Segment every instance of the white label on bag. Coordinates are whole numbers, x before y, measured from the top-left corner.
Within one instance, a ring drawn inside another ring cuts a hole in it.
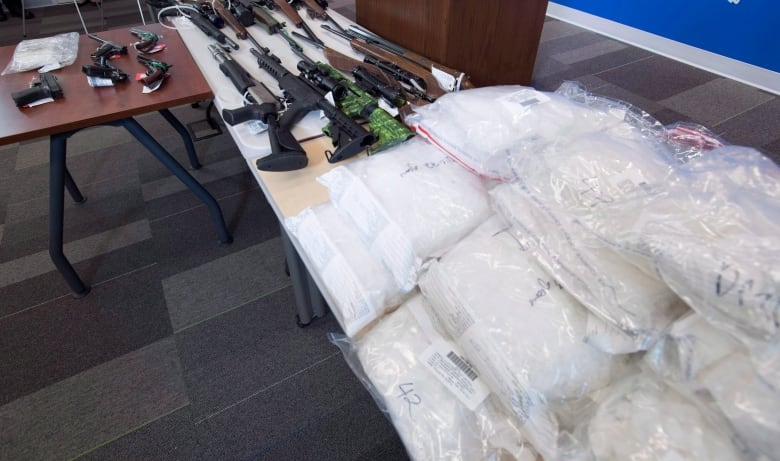
[[[450,92],[454,91],[457,83],[457,81],[455,77],[439,69],[434,66],[431,67],[431,72],[439,84],[440,87],[446,91]]]
[[[255,135],[263,133],[268,130],[268,125],[263,122],[259,120],[252,120],[248,121],[246,125],[249,130],[251,134]]]
[[[485,399],[489,395],[489,390],[481,381],[477,373],[468,361],[458,352],[454,349],[453,345],[442,339],[437,339],[421,355],[420,359],[445,387],[449,389],[469,410],[474,411]]]

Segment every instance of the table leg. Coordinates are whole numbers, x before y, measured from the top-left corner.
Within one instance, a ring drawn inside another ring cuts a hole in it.
[[[134,118],[128,118],[116,122],[123,126],[140,142],[167,168],[199,198],[206,204],[209,210],[217,232],[220,241],[225,244],[232,243],[232,238],[228,232],[225,224],[221,209],[216,201],[210,193],[187,172]]]
[[[90,288],[83,283],[64,254],[63,247],[64,201],[64,187],[69,181],[75,188],[75,184],[66,169],[66,139],[71,134],[54,135],[50,137],[50,186],[49,209],[49,254],[55,266],[62,275],[69,286],[74,296],[81,297],[89,293]]]
[[[309,325],[315,318],[324,317],[326,310],[326,305],[324,299],[317,286],[300,257],[289,236],[280,222],[282,244],[286,259],[289,272],[293,286],[296,303],[297,312],[296,316],[298,325],[303,327]]]
[[[79,204],[84,203],[86,199],[79,190],[68,169],[66,164],[64,170],[64,176],[65,186],[68,190],[72,198],[75,202]],[[62,149],[65,149],[64,145]]]
[[[174,115],[167,109],[162,109],[158,111],[176,130],[182,138],[186,148],[192,169],[197,169],[201,168],[192,139],[188,131]]]

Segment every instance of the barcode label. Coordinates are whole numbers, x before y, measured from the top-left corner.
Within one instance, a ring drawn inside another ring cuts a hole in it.
[[[489,390],[480,380],[477,373],[471,366],[459,353],[455,345],[441,338],[436,338],[432,343],[420,356],[421,361],[436,377],[440,383],[450,391],[460,402],[473,411],[480,405],[489,394]]]
[[[468,363],[459,356],[452,351],[447,353],[447,357],[462,371],[473,381],[477,379],[478,375]]]

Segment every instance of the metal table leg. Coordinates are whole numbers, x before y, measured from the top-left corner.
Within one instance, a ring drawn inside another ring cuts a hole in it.
[[[232,238],[228,232],[225,224],[221,209],[216,201],[210,193],[187,172],[134,118],[126,118],[116,122],[112,122],[123,126],[140,142],[165,166],[197,196],[202,201],[207,205],[216,229],[220,242],[227,244],[232,243]]]
[[[296,316],[298,325],[302,327],[308,325],[316,318],[320,318],[324,316],[327,309],[325,301],[314,280],[299,255],[282,224],[280,223],[282,243],[287,262],[287,265],[292,282],[296,303],[297,312]]]
[[[81,204],[85,202],[86,198],[82,194],[75,183],[66,165],[64,167],[64,177],[65,185],[69,192],[72,198],[76,203]]]
[[[181,123],[168,109],[162,109],[158,111],[176,130],[181,136],[186,148],[190,162],[190,164],[193,169],[197,169],[201,168],[195,149],[194,144],[190,135],[186,128]]]
[[[83,201],[83,197],[73,181],[66,167],[66,140],[73,132],[50,136],[50,181],[49,214],[49,254],[55,266],[62,275],[75,297],[82,297],[89,293],[90,288],[84,284],[64,254],[63,247],[64,201],[64,190],[66,183],[71,194],[76,195]]]

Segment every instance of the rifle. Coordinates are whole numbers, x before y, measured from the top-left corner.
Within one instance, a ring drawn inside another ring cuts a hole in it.
[[[232,29],[233,29],[237,38],[243,40],[249,40],[254,47],[262,47],[247,30],[246,28],[232,12],[219,0],[214,0],[212,5],[215,11],[228,25]]]
[[[361,38],[366,42],[379,47],[399,57],[404,58],[424,68],[432,73],[436,78],[442,88],[448,91],[456,91],[462,89],[470,89],[475,88],[468,76],[461,72],[434,61],[424,56],[413,52],[387,40],[357,25],[350,25],[348,34],[356,38]]]
[[[408,97],[404,95],[398,79],[404,77],[390,73],[390,77],[381,67],[366,61],[360,61],[345,55],[331,48],[324,47],[322,51],[326,59],[331,66],[340,71],[352,74],[357,85],[375,97],[381,97],[390,105],[397,108],[405,108]],[[417,99],[420,95],[413,95],[414,102],[419,105]]]
[[[308,15],[312,19],[319,19],[330,22],[340,31],[346,33],[345,29],[337,22],[333,18],[327,14],[324,7],[316,0],[301,0],[305,4]]]
[[[298,13],[296,9],[285,0],[272,0],[276,5],[292,22],[297,28],[302,28],[311,39],[321,44],[324,44],[307,25]]]
[[[217,62],[222,73],[230,79],[234,86],[251,104],[235,110],[223,109],[222,116],[226,123],[233,125],[250,120],[260,120],[268,126],[268,132],[271,149],[271,154],[256,161],[257,168],[264,171],[290,171],[303,168],[309,163],[306,153],[291,133],[289,127],[281,128],[277,115],[281,107],[276,98],[264,84],[254,79],[238,62],[234,60],[217,45],[210,44],[209,49]]]
[[[399,57],[390,52],[371,44],[361,39],[353,37],[347,34],[344,34],[324,24],[321,27],[339,36],[348,40],[352,48],[362,54],[367,58],[371,58],[374,62],[391,64],[391,66],[384,66],[389,69],[393,69],[393,73],[399,75],[401,74],[410,75],[414,78],[405,78],[406,82],[426,95],[430,100],[434,100],[447,93],[440,87],[439,83],[435,76],[429,71],[405,59]]]
[[[224,34],[207,18],[201,13],[194,11],[190,13],[189,18],[192,23],[208,36],[214,38],[218,43],[231,46],[235,50],[239,50],[239,45]]]
[[[376,98],[342,75],[339,71],[325,63],[315,62],[307,58],[297,63],[302,76],[329,92],[334,85],[339,85],[347,91],[333,92],[337,107],[351,118],[361,118],[368,121],[371,131],[376,137],[376,142],[370,150],[369,154],[375,153],[401,143],[414,135],[412,131],[379,106]],[[325,133],[330,133],[330,124],[324,128]]]
[[[277,21],[264,6],[252,3],[248,0],[237,0],[238,4],[248,9],[251,13],[254,21],[258,24],[270,35],[278,33],[286,40],[293,50],[299,51],[303,51],[303,48],[293,39],[286,33],[285,27],[284,23]]]
[[[262,52],[251,48],[250,52],[257,58],[258,66],[266,71],[277,81],[280,88],[292,102],[281,117],[278,124],[282,130],[288,130],[297,123],[308,113],[314,110],[321,110],[330,121],[331,127],[330,132],[333,144],[336,148],[335,152],[326,151],[326,158],[331,164],[351,157],[370,147],[375,141],[375,136],[367,131],[328,101],[323,91],[301,76],[293,74],[281,65],[279,58],[270,53],[266,47]]]

